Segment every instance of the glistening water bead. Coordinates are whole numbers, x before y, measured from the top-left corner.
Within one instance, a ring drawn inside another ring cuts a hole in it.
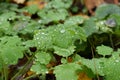
[[[59,32],[63,33],[65,32],[65,31],[64,29]]]

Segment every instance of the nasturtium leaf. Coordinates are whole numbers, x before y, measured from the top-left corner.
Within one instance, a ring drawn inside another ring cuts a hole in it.
[[[92,34],[97,32],[98,30],[98,29],[94,20],[90,18],[89,20],[85,20],[83,24],[84,27],[82,28],[84,29],[87,36],[93,35]]]
[[[0,45],[1,49],[0,52],[0,58],[1,56],[0,60],[2,61],[1,65],[3,63],[7,65],[10,64],[16,64],[18,60],[18,59],[23,57],[24,47],[22,46],[21,39],[16,36],[12,36],[12,37],[5,36],[5,37],[0,38]]]
[[[82,58],[80,55],[76,54],[74,54],[76,55],[72,57],[73,62],[77,62],[81,60]]]
[[[62,58],[61,61],[62,64],[66,64],[67,63],[67,59],[66,58]]]
[[[76,26],[75,28],[76,32],[75,37],[76,39],[80,39],[82,41],[80,42],[85,41],[87,40],[87,34],[86,36],[85,31],[82,27],[78,27]]]
[[[66,27],[66,26],[61,27],[63,26],[57,26],[59,27],[55,28],[53,37],[54,45],[57,46],[64,48],[67,48],[71,45],[73,45],[73,42],[74,40],[72,36],[76,35],[75,34],[74,28],[73,30],[72,30],[71,29],[73,28],[71,28],[70,30],[68,29]],[[71,31],[70,33],[70,31],[71,30]]]
[[[53,10],[55,9],[51,10],[43,9],[45,10],[42,10],[38,11],[38,16],[40,16],[42,20],[42,22],[46,23],[44,24],[51,22],[57,22],[61,20],[65,20],[68,15],[68,13],[65,9]]]
[[[69,24],[70,26],[70,24],[73,25],[82,24],[84,22],[84,18],[81,16],[71,16],[73,17],[68,17],[70,18],[66,19],[65,24]]]
[[[72,55],[75,50],[75,46],[70,46],[67,48],[63,48],[55,46],[54,47],[55,53],[59,55],[64,57],[68,57],[68,56]]]
[[[29,19],[26,20],[24,21],[25,20],[17,22],[14,26],[13,29],[14,31],[24,34],[31,33],[32,35],[34,31],[39,29],[40,28],[40,24],[37,22],[32,20],[28,21]]]
[[[3,32],[5,34],[9,34],[10,27],[10,23],[7,21],[1,21],[0,24],[0,28],[1,32]]]
[[[69,48],[69,46],[74,46],[74,44],[75,40],[80,39],[81,41],[81,42],[86,40],[86,36],[84,31],[81,27],[73,25],[65,25],[61,24],[61,25],[52,26],[48,28],[39,30],[35,32],[34,39],[36,41],[35,43],[37,47],[38,45],[39,49],[49,49],[54,47],[52,46],[56,46],[62,48]]]
[[[34,62],[36,63],[32,65],[31,70],[32,71],[37,73],[35,74],[43,74],[48,73],[48,70],[46,66],[47,65],[41,64],[38,62]]]
[[[120,9],[117,5],[111,4],[104,4],[100,6],[99,6],[96,11],[95,14],[96,18],[101,19],[102,19],[112,14],[115,14],[120,15]]]
[[[47,33],[45,29],[41,29],[43,30],[40,30],[37,32],[36,33],[34,36],[35,43],[35,47],[36,46],[40,49],[48,49],[52,47],[52,42],[53,44],[51,35]]]
[[[100,33],[113,32],[112,29],[113,28],[111,28],[106,25],[104,20],[102,21],[100,21],[96,22],[96,25],[99,32]]]
[[[13,20],[17,17],[15,12],[10,11],[12,12],[1,14],[0,17],[0,21],[2,21]]]
[[[66,63],[68,64],[63,64],[55,67],[54,72],[56,79],[57,80],[77,80],[78,78],[78,72],[76,71],[81,71],[82,69],[80,65],[76,63]]]
[[[20,21],[13,26],[13,30],[17,32],[23,30],[28,24],[28,22],[26,21],[21,22],[23,21],[20,22]]]
[[[38,8],[38,6],[34,4],[32,5],[30,5],[24,8],[23,9],[27,11],[27,12],[31,14],[35,14],[37,12]]]
[[[7,3],[1,2],[0,5],[1,9],[0,7],[0,14],[5,13],[12,11],[14,11],[18,10],[17,7],[18,9],[18,5],[13,3]]]
[[[98,53],[99,54],[104,56],[107,55],[111,55],[113,51],[113,49],[107,46],[102,45],[100,46],[99,46],[96,48]]]
[[[74,44],[75,40],[80,39],[82,41],[86,41],[86,36],[84,31],[81,27],[74,25],[69,25],[65,24],[63,25],[59,25],[54,29],[54,33],[53,38],[54,42],[53,40],[55,46],[58,46],[63,48],[67,48],[72,45]]]
[[[51,59],[50,53],[42,52],[37,52],[35,56],[36,57],[36,61],[42,64],[46,64],[45,65],[49,63]]]
[[[51,8],[59,9],[64,8],[68,9],[72,4],[73,1],[71,0],[53,0],[49,2],[48,3],[46,7],[46,8],[50,9]]]
[[[102,76],[104,76],[105,75],[103,70],[104,66],[104,63],[105,59],[104,58],[100,58],[100,59],[95,58],[91,60],[86,59],[82,59],[81,62],[82,65],[84,65],[93,71],[94,74],[98,74]]]
[[[119,80],[120,78],[119,73],[120,75],[120,68],[119,70],[120,64],[120,57],[119,56],[120,52],[119,51],[115,52],[111,55],[113,56],[108,59],[106,59],[105,64],[104,70],[105,76],[105,80]]]
[[[35,45],[35,41],[33,40],[28,40],[21,43],[24,45],[24,49],[30,53],[31,53],[30,48],[33,48],[37,50],[37,47]],[[34,51],[33,50],[33,52],[34,52]]]

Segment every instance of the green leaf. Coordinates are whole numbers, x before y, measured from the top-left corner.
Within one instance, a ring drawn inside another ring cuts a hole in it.
[[[53,44],[51,35],[48,33],[47,34],[47,29],[45,30],[46,29],[42,29],[38,31],[37,30],[35,36],[34,34],[35,45],[40,49],[48,49],[52,47],[52,43]]]
[[[68,9],[72,4],[73,1],[71,0],[53,0],[49,2],[48,3],[46,7],[47,8],[56,8],[57,9],[64,8]]]
[[[48,27],[50,28],[42,29],[40,30],[35,32],[34,39],[36,41],[35,43],[37,47],[38,45],[39,49],[49,49],[54,47],[52,46],[57,46],[61,48],[69,48],[67,47],[72,46],[74,45],[74,41],[78,39],[80,39],[82,43],[82,40],[86,41],[84,40],[86,40],[86,36],[83,29],[82,28],[75,25],[67,25],[59,24],[61,25],[53,26]]]
[[[10,11],[12,12],[2,14],[1,16],[0,14],[0,21],[4,21],[11,20],[15,19],[17,17],[15,12]]]
[[[96,22],[97,29],[99,30],[99,34],[100,33],[113,32],[112,29],[113,28],[111,28],[107,25],[106,25],[104,20],[102,21],[100,21]]]
[[[107,46],[101,45],[102,46],[98,46],[97,49],[98,54],[105,56],[106,55],[111,55],[113,51],[113,49]]]
[[[35,14],[37,12],[38,8],[38,6],[34,4],[32,5],[30,5],[22,9],[24,10],[31,14]]]
[[[62,64],[66,64],[67,63],[67,59],[63,58],[62,57],[61,62]]]
[[[17,32],[23,30],[26,26],[27,24],[28,26],[28,22],[26,21],[22,22],[22,20],[20,23],[20,21],[13,26],[13,30]]]
[[[9,34],[10,30],[10,23],[7,21],[1,21],[0,23],[0,27],[1,35],[2,33],[5,34]]]
[[[56,78],[56,80],[77,80],[78,78],[78,76],[77,71],[82,70],[81,66],[75,63],[69,63],[67,64],[63,64],[55,67],[54,73]]]
[[[42,52],[37,52],[35,56],[36,57],[36,61],[40,62],[41,64],[45,64],[45,65],[49,63],[51,59],[50,53]]]
[[[111,4],[105,4],[100,6],[99,6],[96,11],[95,14],[95,15],[98,19],[102,19],[112,14],[115,14],[120,15],[120,9],[117,5]]]
[[[30,20],[26,18],[26,20],[16,22],[14,26],[13,25],[13,30],[20,33],[24,34],[31,33],[33,34],[34,31],[39,29],[40,28],[41,28],[40,24],[36,21]]]
[[[38,16],[40,16],[42,20],[43,23],[56,22],[58,22],[60,20],[65,20],[68,15],[68,13],[65,9],[53,10],[55,9],[50,10],[44,9],[42,11],[41,9],[38,13]]]
[[[78,24],[82,24],[84,22],[84,18],[81,16],[71,16],[73,17],[69,17],[69,18],[65,20],[65,24],[68,24],[71,25],[69,24],[73,25]]]
[[[75,40],[80,39],[82,43],[82,39],[84,42],[86,40],[86,36],[84,30],[80,27],[75,25],[71,25],[65,24],[63,25],[59,25],[54,29],[54,33],[53,38],[54,42],[53,40],[55,46],[58,46],[62,48],[68,48],[68,47],[73,45],[75,41]]]
[[[0,8],[1,6],[0,10],[0,14],[9,13],[7,12],[13,11],[17,11],[18,9],[17,10],[18,6],[19,5],[12,3],[10,3],[0,2]]]
[[[6,36],[1,38],[0,39],[0,46],[1,48],[0,53],[0,58],[1,56],[0,60],[3,62],[0,64],[4,64],[3,63],[8,65],[9,64],[16,64],[19,58],[22,58],[23,56],[24,47],[22,46],[21,39],[16,36],[10,37]]]
[[[62,48],[55,46],[54,47],[55,53],[61,56],[66,57],[70,56],[72,53],[73,55],[73,53],[75,50],[75,46],[69,46],[69,48],[65,49],[66,48]]]
[[[53,39],[55,47],[56,46],[58,46],[62,48],[67,48],[72,45],[73,45],[73,42],[74,40],[72,36],[76,35],[75,34],[75,30],[73,28],[73,31],[71,27],[69,28],[67,28],[67,26],[62,25],[64,26],[61,25],[59,26],[57,26],[54,31]]]
[[[120,78],[119,73],[120,75],[120,68],[119,70],[120,64],[120,60],[119,53],[120,55],[120,50],[118,51],[113,53],[112,57],[106,60],[105,63],[104,72],[106,76],[105,77],[106,80],[119,80]]]
[[[102,76],[104,76],[105,75],[104,70],[103,72],[105,58],[98,58],[100,59],[95,58],[91,60],[86,59],[82,59],[81,61],[82,65],[84,65],[93,71],[94,74],[98,74]]]
[[[32,71],[37,73],[35,74],[43,74],[48,73],[48,70],[46,66],[47,65],[41,64],[38,62],[36,62],[36,63],[32,65],[31,70]]]
[[[97,32],[98,31],[95,21],[91,18],[87,20],[85,20],[85,22],[83,24],[83,29],[84,29],[87,36],[93,35],[92,34]]]

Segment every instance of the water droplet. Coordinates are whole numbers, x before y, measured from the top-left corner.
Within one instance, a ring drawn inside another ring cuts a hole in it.
[[[43,20],[38,20],[38,23],[41,23],[42,21]]]
[[[43,31],[41,34],[45,34]]]
[[[27,19],[24,18],[21,20],[25,21]]]
[[[21,43],[24,45],[25,45],[25,42]]]
[[[63,33],[65,32],[65,31],[64,29],[59,32]]]
[[[115,62],[119,62],[119,60],[115,60]]]
[[[35,38],[38,40],[39,38],[40,37]]]
[[[12,20],[12,18],[7,19],[10,20]]]
[[[104,21],[101,21],[100,24],[103,25],[104,23]]]
[[[40,44],[40,42],[37,43]]]
[[[98,68],[100,69],[102,67],[99,66]]]
[[[48,74],[50,72],[47,71],[44,73]]]

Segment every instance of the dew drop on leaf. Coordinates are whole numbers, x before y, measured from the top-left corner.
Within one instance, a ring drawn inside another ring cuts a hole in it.
[[[65,32],[65,31],[64,29],[59,32],[63,33]]]
[[[12,18],[7,19],[10,20],[12,20]]]
[[[40,34],[44,34],[46,33],[42,33]]]
[[[115,60],[115,62],[119,62],[119,60]]]
[[[40,42],[37,43],[40,44]]]
[[[38,23],[41,23],[42,21],[43,20],[38,20]]]
[[[38,39],[39,39],[39,37],[35,38]]]

